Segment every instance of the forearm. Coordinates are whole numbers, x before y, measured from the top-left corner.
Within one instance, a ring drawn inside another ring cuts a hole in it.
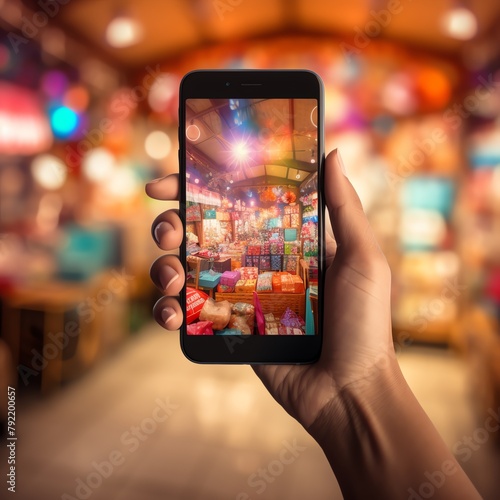
[[[337,478],[346,499],[360,498],[411,499],[431,498],[435,500],[462,499],[471,500],[481,497],[447,447],[414,396],[403,377],[396,362],[388,369],[380,370],[376,378],[366,383],[354,383],[342,389],[338,398],[329,405],[309,430],[323,449]]]

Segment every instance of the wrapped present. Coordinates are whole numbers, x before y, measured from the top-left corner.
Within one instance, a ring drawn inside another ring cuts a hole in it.
[[[220,278],[222,274],[210,271],[202,271],[199,275],[199,285],[203,287],[214,288],[219,284]]]
[[[287,327],[297,328],[301,329],[305,324],[304,320],[301,318],[293,311],[289,308],[287,308],[282,315],[280,319],[280,325]]]
[[[291,218],[290,227],[295,228],[301,227],[300,226],[300,217],[298,213],[294,214],[291,214]]]
[[[283,227],[286,228],[290,228],[291,226],[291,215],[284,215],[283,218]]]
[[[246,251],[247,255],[260,255],[261,251],[261,246],[259,245],[248,245]]]
[[[279,255],[283,254],[284,248],[284,244],[282,240],[280,239],[273,239],[269,241],[270,245],[270,253],[273,255]]]
[[[285,255],[297,254],[301,253],[299,251],[299,246],[300,245],[295,242],[286,242],[284,245],[284,251]]]
[[[299,256],[297,255],[284,255],[283,258],[283,270],[289,272],[293,274],[297,274]]]
[[[267,241],[261,245],[261,254],[265,255],[269,255],[270,253],[270,245],[269,241]]]
[[[240,271],[236,270],[234,271],[227,271],[223,272],[221,276],[220,283],[222,285],[226,285],[232,287],[234,287],[239,280],[241,279],[241,275]]]
[[[260,256],[259,265],[259,271],[267,271],[271,269],[271,256],[267,255],[268,256]]]
[[[281,276],[277,273],[273,275],[272,280],[272,286],[273,292],[277,293],[281,293],[282,290],[281,285]]]
[[[295,288],[294,294],[295,293],[303,293],[305,292],[304,283],[301,277],[297,275],[292,275],[292,278],[294,282]]]
[[[248,267],[253,267],[253,256],[251,255],[246,255],[246,254],[242,256],[242,260],[243,266]]]
[[[287,242],[296,241],[297,239],[297,229],[292,229],[288,228],[290,229],[284,229],[284,241]]]
[[[269,293],[273,291],[272,283],[272,279],[273,273],[267,272],[259,275],[257,281],[257,292],[262,293]]]
[[[235,290],[237,293],[247,293],[255,291],[257,279],[249,279],[245,280],[241,279],[243,280],[238,281],[236,285]]]
[[[256,277],[255,279],[247,279],[245,284],[246,292],[251,292],[255,291],[257,282],[257,281]]]
[[[295,284],[292,277],[289,273],[284,273],[282,274],[281,275],[281,289],[282,293],[294,293],[295,291]]]
[[[235,290],[235,286],[233,286],[223,285],[219,283],[217,286],[217,292],[222,293],[233,293]]]
[[[242,280],[251,279],[257,279],[258,275],[258,268],[256,267],[241,267],[239,270],[241,274],[241,278]]]
[[[274,271],[279,271],[281,270],[282,262],[282,256],[280,255],[271,255],[270,264],[271,262],[271,270]]]

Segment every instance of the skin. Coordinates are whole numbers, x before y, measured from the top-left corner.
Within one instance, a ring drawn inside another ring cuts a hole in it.
[[[325,197],[334,237],[327,233],[327,266],[325,284],[325,311],[322,355],[317,363],[308,365],[259,365],[252,368],[277,402],[313,436],[324,451],[346,498],[367,498],[394,499],[423,498],[433,489],[432,499],[475,499],[481,497],[442,440],[405,381],[396,359],[392,337],[390,300],[391,276],[388,264],[376,241],[357,194],[347,178],[340,154],[337,149],[328,155],[325,165]],[[177,330],[183,322],[182,311],[176,298],[184,283],[185,274],[177,258],[171,255],[158,258],[151,268],[151,279],[165,295],[155,305],[154,316],[160,325],[168,330]],[[178,248],[183,237],[182,225],[175,211],[168,211],[155,218],[152,231],[156,244],[164,251]],[[178,175],[171,175],[147,184],[146,191],[151,198],[174,201],[178,195]],[[173,277],[167,288],[162,285],[161,276]],[[161,270],[169,265],[175,272]]]

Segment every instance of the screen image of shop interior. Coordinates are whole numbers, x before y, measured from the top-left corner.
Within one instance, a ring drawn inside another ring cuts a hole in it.
[[[318,284],[317,101],[313,99],[187,99],[186,104],[186,277],[186,311],[187,335],[315,335],[318,327]]]

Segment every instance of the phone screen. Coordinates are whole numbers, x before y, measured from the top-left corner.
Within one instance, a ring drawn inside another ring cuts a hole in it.
[[[319,245],[318,226],[318,100],[313,98],[235,98],[189,98],[184,101],[185,131],[185,223],[186,281],[185,306],[187,335],[315,336],[318,331],[318,267]]]

